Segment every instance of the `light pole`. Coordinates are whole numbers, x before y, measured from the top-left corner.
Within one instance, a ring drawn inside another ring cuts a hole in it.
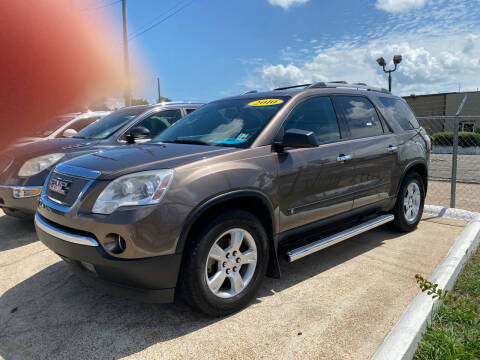
[[[384,58],[382,57],[381,57],[376,60],[378,64],[378,65],[382,67],[384,72],[387,73],[388,73],[388,86],[390,93],[391,91],[391,84],[392,80],[391,77],[391,73],[395,71],[397,69],[397,65],[402,61],[402,56],[400,55],[395,55],[393,58],[394,68],[389,70],[386,70],[385,67],[387,64]]]
[[[131,84],[129,66],[128,42],[127,22],[126,7],[126,0],[122,0],[123,36],[124,63],[125,79],[126,84],[125,85],[124,93],[125,105],[130,107],[131,103],[132,94],[131,91]]]

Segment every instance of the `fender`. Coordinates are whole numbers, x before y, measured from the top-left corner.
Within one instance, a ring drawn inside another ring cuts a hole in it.
[[[424,165],[427,170],[427,182],[424,184],[425,188],[425,193],[426,195],[428,184],[428,164],[423,160],[418,159],[420,160],[415,160],[410,163],[405,167],[403,171],[399,182],[397,186],[396,192],[396,196],[398,199],[398,195],[402,184],[406,175],[411,168],[416,165],[420,164]]]
[[[268,196],[259,190],[251,189],[245,189],[243,190],[237,190],[215,196],[206,201],[193,210],[185,222],[181,233],[177,243],[176,250],[177,254],[183,253],[186,241],[193,225],[200,217],[204,213],[214,206],[218,205],[226,201],[238,198],[247,197],[255,197],[261,200],[264,205],[269,209],[269,213],[272,225],[272,234],[267,233],[270,244],[270,259],[267,272],[269,276],[278,278],[280,275],[280,269],[277,251],[278,246],[278,242],[275,235],[278,230],[278,222],[275,216],[274,206]]]

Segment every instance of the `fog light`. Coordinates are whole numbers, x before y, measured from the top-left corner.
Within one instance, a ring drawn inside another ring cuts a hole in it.
[[[83,268],[90,272],[95,273],[96,273],[94,265],[83,261],[80,261],[81,264]]]
[[[18,199],[19,198],[23,198],[34,197],[40,195],[42,188],[40,187],[13,187],[12,192],[13,190],[13,197]]]
[[[126,248],[126,243],[123,237],[122,238],[119,234],[115,234],[111,233],[113,234],[108,234],[106,237],[106,241],[104,245],[105,249],[110,253],[115,254],[120,254],[124,252]]]

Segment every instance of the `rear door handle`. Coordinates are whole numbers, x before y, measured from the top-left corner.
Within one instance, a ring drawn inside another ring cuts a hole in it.
[[[349,155],[340,154],[337,158],[337,162],[345,162],[343,161],[351,160],[351,156]]]
[[[388,151],[391,152],[395,152],[399,149],[398,148],[397,146],[389,145],[387,148]]]

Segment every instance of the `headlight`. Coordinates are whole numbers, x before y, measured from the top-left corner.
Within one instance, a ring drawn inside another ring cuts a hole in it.
[[[45,155],[31,159],[25,162],[20,169],[17,176],[26,177],[35,175],[47,169],[57,162],[66,155],[62,153],[55,153],[51,154]]]
[[[173,178],[174,171],[169,169],[163,169],[165,170],[146,171],[123,176],[111,182],[102,192],[96,201],[91,212],[102,214],[111,214],[119,207],[124,206],[143,205],[154,204],[160,202],[167,190]]]

